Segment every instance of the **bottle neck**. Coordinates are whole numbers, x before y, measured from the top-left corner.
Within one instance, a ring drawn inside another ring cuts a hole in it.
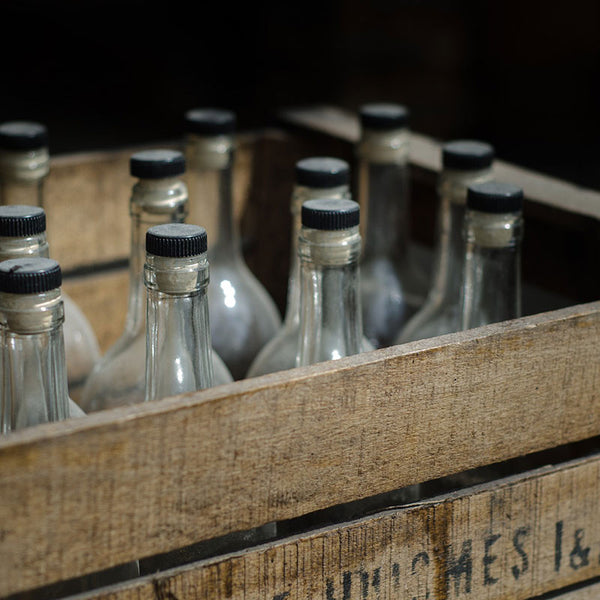
[[[183,222],[187,214],[187,187],[179,180],[174,178],[161,180],[141,180],[134,185],[130,205],[131,227],[130,284],[128,311],[124,330],[130,335],[143,334],[145,322],[145,314],[143,269],[146,255],[145,248],[145,236],[148,229],[152,226],[174,222]]]
[[[359,290],[359,271],[358,264],[361,242],[358,226],[349,230],[335,231],[325,231],[303,228],[299,237],[300,277],[301,289],[300,333],[298,365],[307,365],[326,360],[336,359],[360,352],[363,332],[361,305]]]
[[[0,203],[4,205],[11,204],[11,205],[20,204],[35,206],[43,206],[43,183],[49,172],[49,156],[47,147],[30,151],[0,151]]]
[[[49,258],[49,249],[45,232],[27,237],[6,237],[0,236],[0,262],[14,258],[29,257],[38,257]]]
[[[408,150],[409,132],[407,128],[386,132],[365,130],[357,148],[357,154],[359,158],[359,202],[361,206],[361,219],[365,236],[364,260],[383,257],[392,257],[396,260],[405,256],[408,242],[408,205],[409,191]]]
[[[298,239],[301,228],[301,208],[303,203],[311,199],[328,198],[350,199],[349,185],[345,185],[332,188],[312,188],[296,185],[293,190],[291,204],[292,225],[291,238],[290,263],[286,312],[283,326],[298,325],[300,318],[300,281],[299,277],[300,263],[298,252]]]
[[[208,207],[212,206],[216,207],[214,234],[211,233],[211,256],[232,259],[241,258],[241,248],[239,234],[234,216],[233,187],[234,141],[233,137],[224,135],[207,137],[189,134],[186,145],[186,156],[188,167],[188,178],[190,189],[190,223],[206,223],[206,212]]]
[[[64,320],[63,305],[59,289],[44,293],[23,295],[0,293],[0,344],[1,368],[0,431],[4,433],[42,423],[67,419],[69,414],[67,381],[62,324]]]
[[[463,329],[474,327],[515,318],[521,316],[521,244],[523,229],[522,213],[491,214],[468,210],[465,219],[465,235],[466,245],[462,307]]]
[[[147,290],[147,342],[146,365],[146,401],[154,400],[173,395],[207,388],[213,386],[212,346],[210,336],[207,291],[209,279],[209,268],[206,254],[191,258],[166,258],[148,255],[144,271]]]
[[[469,185],[492,180],[493,174],[491,168],[478,171],[456,171],[446,170],[441,173],[438,188],[440,200],[437,223],[436,245],[433,275],[433,282],[430,293],[430,298],[434,298],[436,302],[456,306],[460,303],[460,298],[462,286],[464,261],[464,239],[463,232],[466,207],[466,193]]]

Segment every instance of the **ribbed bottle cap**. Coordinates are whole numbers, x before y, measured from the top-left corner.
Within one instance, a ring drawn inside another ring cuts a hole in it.
[[[354,201],[342,199],[317,199],[304,202],[301,213],[302,225],[308,228],[331,231],[336,230],[348,229],[359,225],[360,213],[359,205]]]
[[[488,182],[470,185],[468,188],[467,195],[467,207],[472,210],[489,213],[504,213],[517,212],[522,210],[523,202],[523,190],[517,186],[508,183],[492,182]]]
[[[442,148],[442,161],[444,169],[466,170],[477,170],[490,167],[494,158],[494,148],[489,144],[484,142],[473,140],[456,140],[444,144]]]
[[[48,137],[47,128],[42,124],[36,122],[22,121],[12,121],[0,124],[0,148],[6,150],[33,150],[42,148],[48,145]]]
[[[0,207],[0,236],[7,237],[28,237],[32,235],[40,234],[46,232],[46,216],[44,211],[41,207],[22,205],[5,205]]]
[[[390,130],[402,128],[408,126],[409,116],[409,111],[406,106],[397,104],[387,103],[370,103],[362,106],[359,111],[361,126],[364,128],[378,130]]]
[[[61,268],[55,260],[39,258],[20,258],[8,260],[0,263],[0,292],[20,294],[31,294],[49,291],[60,287],[62,282]]]
[[[207,235],[206,230],[202,227],[190,224],[170,223],[151,227],[146,234],[146,249],[147,253],[157,256],[179,258],[197,256],[207,251]]]
[[[312,157],[297,161],[295,169],[296,181],[298,185],[313,188],[330,188],[337,187],[349,184],[349,179],[350,169],[348,163],[340,159],[328,157]]]
[[[157,149],[155,150],[148,150],[139,152],[131,156],[130,161],[130,172],[132,176],[144,179],[158,179],[182,175],[185,171],[185,159],[182,153],[177,151],[164,149]]]
[[[213,108],[198,108],[190,110],[185,113],[185,125],[187,133],[192,133],[200,135],[207,135],[209,136],[230,134],[234,132],[236,127],[236,115],[231,111],[223,109]]]

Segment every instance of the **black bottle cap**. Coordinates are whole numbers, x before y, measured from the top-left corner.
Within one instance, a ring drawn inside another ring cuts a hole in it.
[[[5,261],[0,263],[0,292],[20,294],[31,294],[49,291],[61,287],[62,279],[60,266],[56,261],[45,258],[18,258]]]
[[[47,128],[42,124],[36,122],[24,121],[12,121],[0,124],[0,148],[6,150],[33,150],[45,147],[48,143],[48,137]]]
[[[179,258],[197,256],[207,251],[207,234],[204,228],[196,225],[176,223],[170,223],[151,227],[146,234],[146,249],[147,253],[157,256]]]
[[[223,109],[213,108],[198,108],[190,110],[185,113],[185,121],[186,131],[190,133],[209,136],[230,134],[234,132],[236,128],[236,115],[231,111]]]
[[[409,116],[409,111],[407,107],[403,105],[388,103],[374,103],[361,106],[359,111],[361,126],[364,128],[383,131],[398,129],[408,126]]]
[[[485,182],[487,183],[474,184],[468,187],[467,196],[467,207],[472,210],[489,213],[504,213],[517,212],[522,210],[523,202],[523,190],[517,186],[508,183],[492,182]]]
[[[298,185],[314,188],[330,188],[337,187],[349,184],[350,169],[348,163],[340,159],[328,157],[312,157],[297,161],[295,169],[296,181]]]
[[[359,205],[354,201],[342,199],[317,199],[304,202],[301,213],[302,225],[308,228],[331,231],[336,230],[348,229],[359,225],[360,213]]]
[[[494,148],[489,144],[484,142],[473,140],[457,140],[446,143],[442,147],[442,161],[444,169],[469,170],[477,170],[490,167],[494,158]]]
[[[185,159],[182,153],[174,150],[158,149],[138,152],[130,157],[130,172],[132,176],[144,179],[157,179],[182,175],[185,171]]]
[[[0,207],[0,236],[7,237],[27,237],[33,235],[40,234],[46,231],[46,216],[44,211],[41,207],[22,205],[5,205]]]

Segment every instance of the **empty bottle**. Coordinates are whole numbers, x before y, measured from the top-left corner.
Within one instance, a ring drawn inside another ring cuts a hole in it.
[[[43,209],[36,206],[10,205],[0,207],[0,262],[12,259],[23,258],[48,258],[48,245],[46,239],[46,216]],[[84,416],[85,414],[76,403],[69,399],[69,416],[74,417]]]
[[[465,224],[465,239],[466,243],[464,281],[461,306],[462,311],[462,328],[466,329],[492,323],[521,317],[521,245],[523,233],[523,219],[522,215],[523,195],[522,189],[512,184],[490,182],[471,185],[468,190]]]
[[[69,415],[69,405],[62,326],[64,315],[60,291],[61,271],[57,262],[43,258],[17,258],[0,263],[0,346],[1,356],[0,431],[4,433],[38,424],[66,419]]]
[[[359,200],[363,214],[365,242],[363,257],[361,263],[361,289],[365,334],[374,347],[383,347],[391,345],[402,327],[424,302],[428,286],[428,276],[416,266],[409,245],[409,185],[408,156],[409,134],[408,124],[409,112],[404,106],[393,104],[368,104],[360,108],[362,135],[357,147],[357,154],[359,161]]]
[[[213,355],[211,346],[207,291],[209,280],[209,266],[207,258],[207,235],[205,229],[199,226],[182,224],[167,224],[153,227],[146,233],[146,263],[144,271],[147,296],[146,402],[168,396],[207,388],[213,385]],[[222,362],[217,368],[224,370],[225,366]]]
[[[339,199],[316,199],[305,202],[302,206],[302,226],[299,237],[298,250],[300,261],[301,300],[299,345],[297,353],[297,366],[308,365],[323,361],[337,359],[359,353],[372,348],[363,335],[359,275],[359,260],[361,248],[361,238],[359,230],[359,205],[351,200]]]
[[[146,338],[145,323],[146,304],[144,295],[143,268],[145,260],[145,235],[148,228],[154,225],[173,222],[182,222],[186,216],[187,190],[180,177],[185,172],[185,162],[182,153],[169,150],[150,150],[134,154],[129,162],[131,175],[140,179],[133,187],[130,203],[131,229],[131,250],[129,272],[130,276],[128,310],[123,334],[95,367],[86,384],[81,405],[87,412],[142,402],[144,398]]]
[[[211,267],[211,284],[209,288],[209,302],[211,321],[211,331],[214,348],[226,364],[235,379],[240,379],[246,375],[252,361],[264,345],[276,334],[281,322],[276,306],[264,288],[247,267],[242,255],[240,239],[233,213],[233,180],[235,115],[229,111],[217,109],[197,109],[186,112],[187,135],[186,154],[189,165],[188,181],[190,188],[190,223],[202,222],[201,214],[207,205],[217,206],[218,229],[210,236],[215,240],[209,251]]]
[[[49,172],[48,140],[46,127],[39,123],[15,121],[0,125],[0,200],[3,205],[27,205],[44,207],[44,182]],[[79,397],[84,383],[92,369],[100,358],[100,351],[96,337],[90,324],[79,307],[64,293],[63,298],[65,316],[64,335],[69,388],[73,397]]]
[[[349,167],[346,162],[335,158],[321,157],[305,158],[297,162],[295,170],[296,181],[291,200],[292,228],[291,237],[290,270],[288,284],[287,304],[284,322],[278,333],[260,352],[254,361],[248,373],[249,377],[291,368],[295,367],[298,346],[300,315],[300,294],[298,240],[301,224],[300,216],[302,204],[309,199],[328,198],[349,199]]]
[[[406,324],[395,343],[401,343],[450,333],[461,330],[462,326],[460,307],[464,262],[464,240],[463,233],[466,205],[467,187],[472,184],[493,180],[492,164],[494,156],[493,147],[483,142],[468,140],[456,140],[442,146],[442,171],[439,178],[438,191],[440,199],[437,219],[435,256],[432,286],[425,304],[413,318]]]

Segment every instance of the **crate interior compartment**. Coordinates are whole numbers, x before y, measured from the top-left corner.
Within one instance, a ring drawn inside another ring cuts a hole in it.
[[[0,598],[48,597],[53,586],[136,560],[162,556],[276,521],[294,524],[279,540],[213,557],[190,556],[191,563],[83,594],[80,598],[345,598],[530,598],[547,594],[567,600],[592,597],[600,570],[598,418],[600,407],[600,303],[576,304],[597,298],[589,268],[597,251],[597,194],[502,164],[509,181],[523,184],[526,194],[525,281],[538,291],[542,310],[566,306],[552,312],[235,383],[163,401],[97,413],[84,419],[35,427],[0,439]],[[126,171],[130,151],[55,158],[48,186],[49,235],[52,253],[67,269],[66,288],[91,319],[105,349],[120,333],[126,305],[129,228],[127,204],[132,180]],[[294,161],[307,155],[328,154],[352,160],[351,137],[306,131],[266,131],[241,136],[236,171],[236,203],[248,262],[281,306],[284,302],[289,250],[289,205]],[[418,135],[413,156],[415,242],[428,254],[436,203],[435,174],[438,146]],[[322,528],[302,531],[301,518],[425,481],[428,495],[414,506],[392,507],[377,504],[345,524],[322,520]],[[439,479],[491,465],[501,465],[475,474],[474,487],[439,486]],[[210,236],[211,206],[206,206],[207,228]]]

